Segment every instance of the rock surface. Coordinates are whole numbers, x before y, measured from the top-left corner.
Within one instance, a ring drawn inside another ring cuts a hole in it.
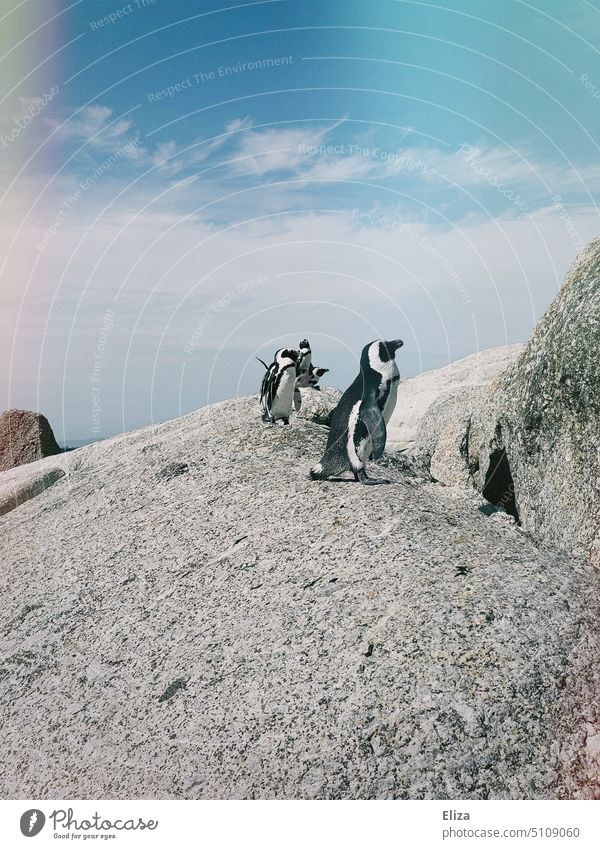
[[[452,363],[448,366],[423,373],[415,377],[402,380],[399,387],[396,407],[388,426],[388,450],[413,449],[419,424],[428,408],[438,396],[463,387],[489,385],[517,358],[524,348],[522,343],[488,349],[471,355]]]
[[[575,546],[591,553],[595,563],[600,563],[600,240],[595,240],[577,257],[556,299],[540,322],[520,358],[503,376],[496,401],[498,412],[495,433],[495,441],[505,446],[515,484],[517,507],[524,526],[549,543],[571,550]]]
[[[6,546],[0,577],[0,747],[0,794],[5,798],[600,798],[600,672],[600,574],[580,559],[541,549],[514,525],[485,517],[477,495],[423,483],[392,457],[384,460],[392,486],[368,488],[354,483],[310,482],[307,471],[324,450],[325,428],[294,415],[290,427],[262,427],[255,397],[221,403],[178,419],[35,463],[37,475],[58,467],[66,473],[52,487],[0,519]],[[24,479],[25,469],[0,474],[0,485]]]
[[[302,403],[301,408],[298,414],[300,418],[308,419],[318,424],[329,425],[331,416],[341,397],[341,392],[333,388],[323,387],[319,390],[308,388],[301,389]]]
[[[431,404],[419,425],[414,452],[414,456],[427,468],[435,479],[447,485],[459,485],[466,486],[471,484],[471,470],[469,466],[469,436],[473,411],[484,402],[488,395],[488,389],[484,386],[472,386],[443,393]]]
[[[58,454],[62,451],[56,440],[51,427],[45,416],[34,412],[15,409],[11,409],[0,415],[0,471],[5,471],[11,468],[36,461],[42,458]]]
[[[59,480],[65,473],[62,468],[50,468],[42,470],[30,469],[27,463],[27,473],[13,477],[7,476],[9,480],[3,480],[0,484],[0,516],[4,515],[29,500],[39,495]]]
[[[471,480],[479,491],[494,490],[490,500],[496,502],[501,492],[507,502],[511,499],[522,526],[547,544],[590,556],[593,563],[600,565],[600,283],[600,240],[595,240],[576,258],[557,296],[517,360],[504,371],[488,389],[476,394],[455,393],[440,406],[432,406],[425,416],[417,440],[416,455],[431,457],[431,473],[447,484],[458,483],[456,469],[469,469]],[[434,474],[434,457],[443,455],[444,465]],[[455,440],[450,443],[443,435],[446,428],[455,429]],[[455,413],[460,406],[460,421]]]

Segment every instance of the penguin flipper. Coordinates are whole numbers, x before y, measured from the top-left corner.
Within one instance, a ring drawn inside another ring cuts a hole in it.
[[[371,443],[371,458],[375,460],[379,459],[383,454],[385,447],[387,435],[387,430],[385,421],[381,412],[375,404],[360,410],[360,419],[364,424],[368,432]]]
[[[294,391],[294,407],[296,412],[300,411],[302,403],[302,399],[300,391],[297,385]]]

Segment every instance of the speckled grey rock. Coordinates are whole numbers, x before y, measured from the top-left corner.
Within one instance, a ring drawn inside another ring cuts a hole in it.
[[[52,468],[41,470],[36,469],[30,470],[27,463],[27,474],[10,476],[8,481],[0,485],[0,516],[4,515],[29,500],[39,495],[59,480],[65,473],[62,468]]]
[[[420,423],[415,441],[414,456],[427,468],[435,479],[447,485],[471,486],[471,471],[469,467],[469,439],[472,417],[489,393],[485,386],[465,387],[441,394],[430,406]]]
[[[573,550],[589,551],[596,565],[600,563],[600,239],[586,247],[573,264],[557,297],[539,324],[520,358],[502,377],[498,391],[495,440],[505,445],[515,485],[519,515],[524,526],[549,543]]]
[[[431,473],[447,483],[456,482],[456,469],[468,467],[471,480],[478,490],[485,492],[494,471],[511,491],[522,526],[544,542],[580,554],[589,555],[593,563],[600,564],[600,355],[600,240],[593,241],[576,259],[558,295],[538,325],[520,357],[494,381],[487,394],[470,396],[463,390],[452,399],[427,411],[417,442],[416,453],[431,458]],[[468,437],[461,448],[458,440],[443,439],[444,428],[462,430],[468,421]],[[434,456],[443,455],[445,465],[434,472]],[[455,406],[461,407],[458,422]]]
[[[309,481],[308,470],[322,452],[326,434],[322,426],[294,416],[289,427],[262,427],[256,397],[217,404],[177,420],[128,434],[35,464],[40,473],[58,463],[66,474],[50,488],[0,519],[5,546],[0,575],[0,796],[12,798],[538,798],[600,797],[599,733],[600,575],[583,561],[537,548],[515,525],[486,518],[475,495],[421,483],[391,457],[384,458],[390,487]],[[159,476],[174,464],[188,465],[185,474]]]
[[[440,368],[425,372],[414,377],[401,380],[398,390],[397,404],[388,425],[388,450],[413,450],[420,422],[431,404],[441,395],[473,386],[489,386],[520,354],[525,346],[521,344],[514,344],[489,349],[477,352]]]
[[[300,418],[307,419],[316,423],[324,425],[329,425],[332,413],[338,403],[342,393],[334,388],[323,387],[320,389],[306,388],[300,389],[302,401],[301,408],[298,414]]]

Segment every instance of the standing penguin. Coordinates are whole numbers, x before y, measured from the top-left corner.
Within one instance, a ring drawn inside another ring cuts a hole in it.
[[[278,420],[282,420],[284,425],[288,425],[293,403],[296,378],[296,369],[298,357],[297,351],[287,348],[278,350],[275,354],[274,361],[269,367],[261,360],[266,369],[261,386],[260,401],[262,412],[262,420],[266,423],[274,423]]]
[[[293,402],[296,412],[300,412],[302,401],[300,387],[306,387],[309,385],[310,373],[312,366],[311,358],[312,354],[309,341],[305,339],[300,342],[298,353],[298,358],[296,370],[296,383]]]
[[[355,480],[367,485],[390,483],[389,480],[369,478],[365,467],[367,459],[379,459],[384,451],[387,433],[386,426],[395,406],[399,379],[399,371],[394,359],[395,353],[403,344],[402,340],[385,341],[377,340],[365,346],[361,354],[360,372],[349,388],[345,391],[333,413],[326,451],[321,460],[310,472],[310,477],[315,480],[322,479],[350,470],[354,473]]]
[[[299,344],[297,365],[296,372],[300,387],[308,385],[304,380],[308,381],[309,370],[310,372],[312,354],[310,344],[307,339],[303,339]]]

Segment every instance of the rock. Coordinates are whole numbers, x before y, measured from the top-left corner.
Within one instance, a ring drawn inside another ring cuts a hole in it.
[[[441,394],[430,406],[421,421],[417,433],[414,454],[415,458],[428,469],[433,477],[447,485],[471,485],[471,472],[468,461],[469,437],[473,411],[488,394],[485,386],[477,387],[466,387]]]
[[[523,350],[523,344],[514,344],[481,351],[454,362],[445,367],[426,372],[412,378],[401,380],[396,407],[388,426],[388,450],[413,449],[419,424],[430,404],[440,395],[469,386],[486,386],[491,384],[506,367],[516,359]]]
[[[4,471],[14,467],[33,462],[42,458],[55,455],[61,452],[61,448],[56,441],[51,427],[47,419],[41,414],[29,411],[11,409],[0,415],[0,471]]]
[[[464,469],[465,459],[474,485],[491,502],[504,508],[540,541],[577,553],[589,555],[595,564],[600,564],[600,357],[596,353],[600,347],[600,239],[591,243],[575,260],[557,296],[540,322],[519,358],[498,377],[485,396],[462,397],[461,421],[470,420],[466,458],[457,441],[441,437],[445,427],[460,429],[452,406],[429,409],[422,428],[425,439],[416,449],[416,454],[443,455],[445,464],[439,479],[456,477],[453,465]],[[435,432],[434,445],[429,432]]]
[[[341,397],[341,392],[335,389],[327,387],[321,387],[320,389],[304,388],[300,390],[302,399],[302,403],[300,411],[297,415],[301,418],[310,420],[318,424],[329,426],[332,414]]]
[[[503,376],[495,401],[494,444],[505,448],[515,488],[517,509],[522,524],[540,539],[568,550],[580,549],[590,553],[595,563],[600,564],[600,355],[600,240],[595,240],[576,258],[556,298],[539,324],[520,358]]]
[[[289,427],[262,427],[255,397],[220,403],[177,420],[113,438],[60,456],[67,478],[0,519],[6,544],[0,574],[0,748],[0,792],[3,798],[599,798],[600,792],[595,736],[600,728],[600,574],[582,559],[537,547],[528,536],[479,512],[477,496],[412,479],[392,455],[385,458],[386,488],[308,480],[309,467],[321,456],[327,435],[321,425],[294,415]],[[171,464],[187,464],[189,471],[157,486],[157,473]],[[31,470],[48,470],[56,458],[36,462]],[[24,470],[0,474],[2,487]]]
[[[20,506],[25,502],[41,494],[63,477],[65,473],[62,468],[53,468],[46,470],[36,470],[11,484],[0,486],[0,517]]]

